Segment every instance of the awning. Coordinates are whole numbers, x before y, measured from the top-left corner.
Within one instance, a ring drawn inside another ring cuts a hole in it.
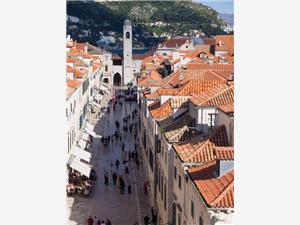
[[[101,108],[101,105],[93,101],[92,104],[93,106]]]
[[[90,124],[92,123],[86,122],[86,128],[90,130],[93,130],[94,129],[94,125]]]
[[[108,91],[108,88],[102,85],[99,87],[99,89],[104,91]]]
[[[89,139],[89,135],[86,133],[85,132],[82,136],[82,138],[84,141],[88,141]]]
[[[104,96],[102,95],[97,93],[95,96],[98,98],[103,99]]]
[[[70,167],[75,170],[79,172],[87,177],[91,176],[90,175],[91,167],[92,166],[81,161],[80,160],[79,158],[75,157],[73,161],[71,162]]]
[[[86,128],[85,131],[93,137],[95,138],[96,137],[96,133],[88,128]]]
[[[79,146],[83,149],[85,149],[87,144],[82,138],[78,143]]]
[[[101,101],[103,98],[103,96],[99,95],[95,95],[94,98],[99,101]],[[101,97],[100,98],[100,96],[101,96]]]
[[[75,146],[74,149],[73,155],[75,155],[75,157],[82,159],[88,162],[90,162],[91,157],[91,153],[86,151],[83,149],[77,146]]]

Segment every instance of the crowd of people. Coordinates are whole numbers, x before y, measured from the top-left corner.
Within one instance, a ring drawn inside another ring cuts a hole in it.
[[[113,160],[110,160],[109,164],[109,168],[103,168],[104,186],[113,186],[120,196],[128,195],[132,195],[132,184],[136,183],[130,175],[132,169],[136,167],[137,171],[141,162],[138,151],[137,131],[138,126],[137,119],[137,110],[131,102],[136,100],[130,98],[126,98],[126,96],[119,93],[115,92],[113,98],[108,102],[108,106],[106,111],[109,115],[123,109],[123,105],[127,100],[129,103],[129,112],[126,111],[125,116],[120,121],[116,120],[112,121],[108,120],[108,126],[114,126],[114,132],[110,134],[109,133],[101,137],[101,144],[100,149],[115,151],[120,147],[120,156]],[[156,224],[157,222],[157,210],[153,207],[151,207],[151,218],[147,215],[145,215],[143,224],[140,224],[136,222],[132,225],[143,225]],[[94,216],[93,219],[90,215],[86,221],[86,225],[112,225],[111,219],[102,220]],[[147,195],[150,187],[149,181],[145,181],[144,186],[143,186],[145,195]],[[129,147],[125,138],[129,138],[133,138],[134,147]]]

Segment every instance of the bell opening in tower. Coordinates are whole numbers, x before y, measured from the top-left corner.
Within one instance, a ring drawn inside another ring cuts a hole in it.
[[[126,38],[129,39],[130,37],[130,33],[128,32],[126,32]]]

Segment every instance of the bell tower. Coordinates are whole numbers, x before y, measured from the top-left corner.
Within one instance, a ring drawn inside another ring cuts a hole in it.
[[[130,20],[126,19],[124,22],[123,29],[123,76],[122,83],[125,85],[133,81],[134,77],[133,78],[132,61],[132,26]]]

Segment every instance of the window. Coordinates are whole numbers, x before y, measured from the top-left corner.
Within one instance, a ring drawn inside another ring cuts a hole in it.
[[[203,225],[203,220],[201,216],[199,216],[199,225]]]
[[[126,38],[129,39],[130,37],[130,33],[128,32],[126,32]]]
[[[194,219],[194,204],[192,200],[191,201],[191,214]]]
[[[181,191],[181,177],[182,176],[178,175],[178,186]]]
[[[188,47],[188,45],[186,45],[186,50]]]
[[[174,178],[176,182],[177,179],[177,169],[174,165]]]
[[[149,151],[149,163],[152,171],[153,173],[153,154],[150,148]]]
[[[74,109],[75,111],[76,104],[76,100],[74,100]]]
[[[158,186],[157,184],[158,188],[158,189],[160,193],[160,175],[161,177],[160,173],[160,169],[158,167]]]
[[[66,117],[68,117],[68,109],[66,107]]]
[[[167,151],[165,151],[165,164],[167,164]]]
[[[209,113],[208,116],[208,124],[211,129],[215,124],[216,113],[215,115],[215,113]]]
[[[109,71],[108,70],[108,65],[105,65],[105,72]]]
[[[71,114],[73,111],[73,109],[72,104],[71,102],[70,108]]]

